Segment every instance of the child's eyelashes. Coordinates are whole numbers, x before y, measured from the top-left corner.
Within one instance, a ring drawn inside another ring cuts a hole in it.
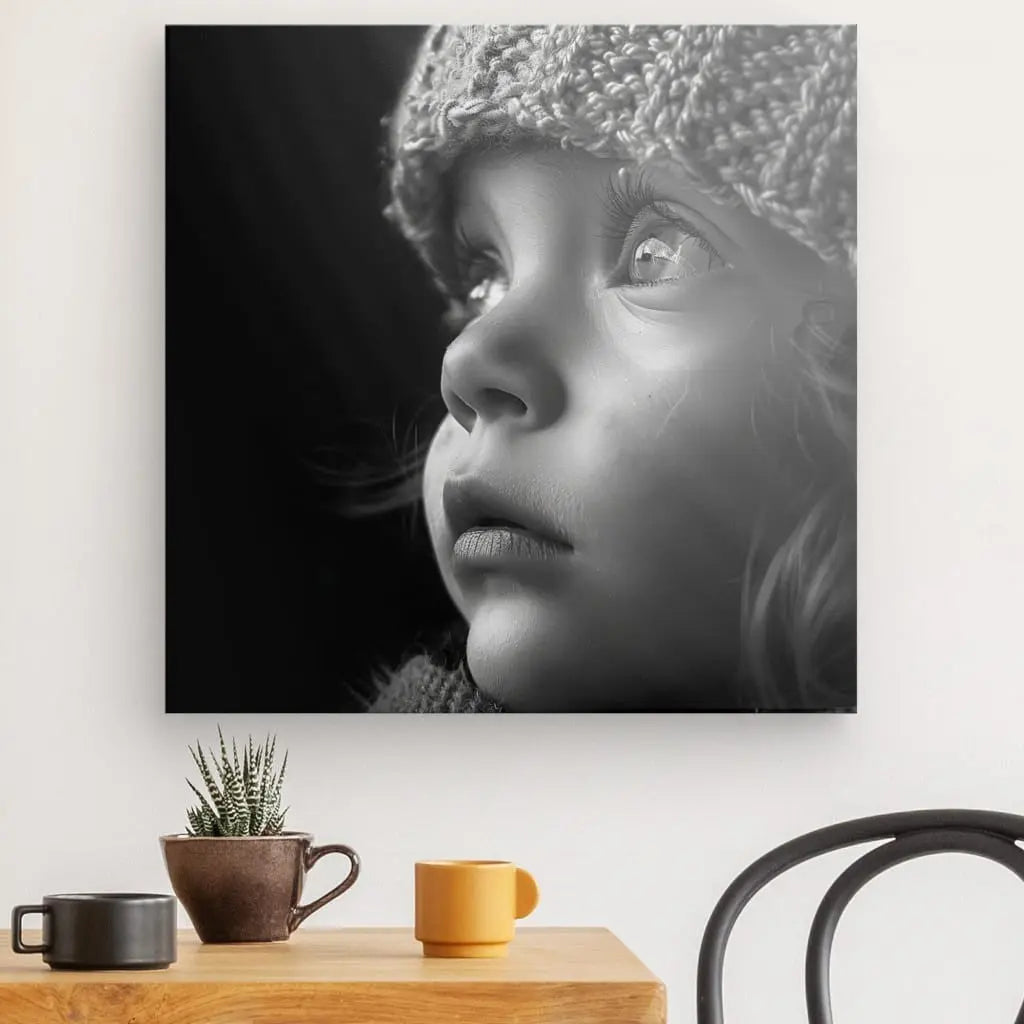
[[[668,202],[660,200],[640,168],[635,177],[622,175],[607,182],[602,197],[604,228],[599,235],[614,245],[614,253],[603,257],[613,264],[607,284],[611,287],[648,287],[671,284],[700,277],[731,266],[703,231]],[[448,325],[460,330],[496,306],[508,291],[509,281],[499,256],[494,250],[476,245],[457,227],[455,231],[455,252],[460,288],[456,303],[447,316]]]
[[[456,231],[456,259],[460,289],[455,307],[449,310],[446,319],[449,326],[460,330],[495,306],[506,293],[508,284],[498,256],[490,251],[477,248]]]
[[[698,277],[730,265],[702,231],[667,202],[660,200],[641,168],[635,181],[630,175],[615,176],[606,183],[603,201],[608,227],[601,236],[619,246],[619,255],[612,275],[615,283],[628,286],[649,286]]]

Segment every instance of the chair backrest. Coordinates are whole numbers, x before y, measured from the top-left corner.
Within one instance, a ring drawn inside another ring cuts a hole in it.
[[[853,896],[871,879],[891,866],[916,857],[943,852],[971,853],[1001,863],[1024,880],[1024,850],[1015,844],[1024,837],[1024,817],[995,811],[948,809],[901,812],[861,818],[825,827],[784,843],[747,867],[723,894],[709,918],[701,944],[697,980],[697,1024],[723,1024],[722,979],[726,944],[739,913],[759,890],[783,872],[813,857],[856,844],[886,839],[892,840],[868,852],[844,870],[823,898],[811,926],[806,953],[805,985],[809,1024],[832,1024],[830,985],[830,960],[833,937],[840,917]],[[1014,1022],[1024,1024],[1024,1002]]]

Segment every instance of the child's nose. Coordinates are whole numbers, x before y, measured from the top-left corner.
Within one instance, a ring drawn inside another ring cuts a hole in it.
[[[565,385],[555,359],[559,346],[558,333],[567,327],[564,311],[545,308],[544,301],[509,292],[500,304],[471,324],[449,345],[442,362],[441,389],[443,399],[451,414],[467,431],[471,431],[479,418],[486,422],[512,417],[523,428],[540,429],[558,418],[565,404]]]

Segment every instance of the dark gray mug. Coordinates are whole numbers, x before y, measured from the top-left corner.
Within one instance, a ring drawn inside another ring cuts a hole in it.
[[[164,969],[176,960],[176,900],[173,895],[138,893],[83,893],[45,896],[40,905],[20,905],[13,908],[11,918],[11,943],[15,953],[40,953],[52,969],[90,970],[119,969]],[[22,920],[28,914],[42,914],[42,943],[28,946],[22,939]]]

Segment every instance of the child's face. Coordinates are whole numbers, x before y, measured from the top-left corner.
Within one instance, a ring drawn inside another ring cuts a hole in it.
[[[467,662],[479,686],[515,711],[724,705],[739,657],[740,582],[755,528],[777,544],[798,482],[779,468],[778,452],[791,448],[795,364],[787,344],[808,300],[829,294],[853,315],[853,280],[745,209],[725,208],[683,185],[670,167],[645,169],[647,191],[613,216],[607,191],[622,164],[576,151],[478,152],[463,163],[456,187],[455,224],[474,249],[487,254],[472,267],[480,313],[446,350],[440,385],[449,412],[433,439],[425,470],[424,499],[432,543],[447,588],[469,625]],[[456,543],[461,521],[445,501],[445,487],[471,478],[506,495],[504,506],[466,506],[471,521],[489,518],[531,523],[564,542],[555,548],[520,541],[521,535],[492,526]]]

